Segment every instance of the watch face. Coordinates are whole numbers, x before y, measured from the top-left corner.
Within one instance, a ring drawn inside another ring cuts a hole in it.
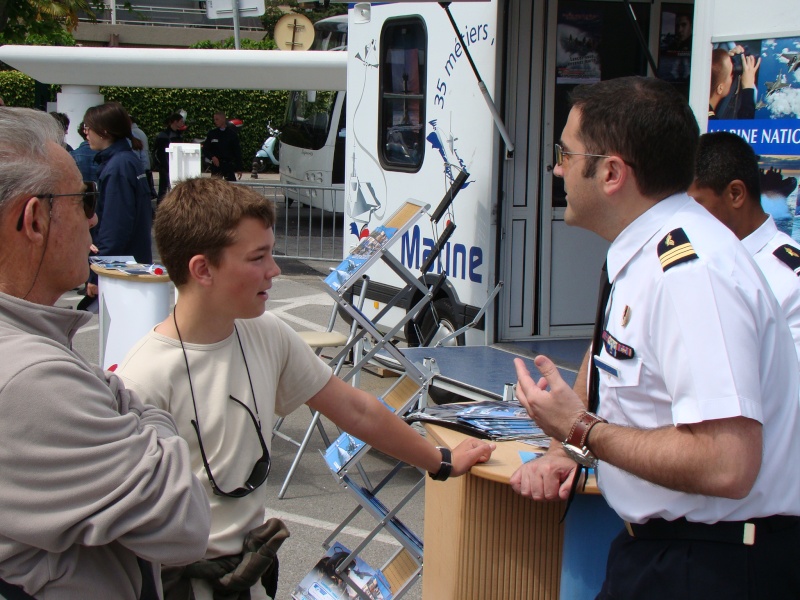
[[[586,449],[581,449],[565,442],[561,442],[563,447],[568,456],[582,466],[589,468],[594,468],[597,463],[597,459]]]

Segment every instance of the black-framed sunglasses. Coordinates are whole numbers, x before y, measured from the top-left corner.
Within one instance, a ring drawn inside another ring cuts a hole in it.
[[[250,416],[257,433],[262,450],[262,455],[256,462],[244,486],[229,492],[222,491],[216,483],[206,456],[197,420],[190,420],[195,429],[204,466],[214,494],[220,496],[239,498],[246,496],[265,483],[271,468],[271,460],[269,452],[262,434],[260,424],[248,406],[229,394],[229,398],[245,408]]]
[[[79,193],[61,194],[37,194],[32,196],[41,199],[46,199],[50,201],[51,205],[54,199],[61,197],[71,197],[82,196],[83,209],[87,219],[91,219],[95,214],[99,193],[98,188],[96,183],[92,181],[84,181],[85,190]],[[27,204],[27,202],[23,207],[16,227],[17,231],[21,231],[23,226],[24,214]]]

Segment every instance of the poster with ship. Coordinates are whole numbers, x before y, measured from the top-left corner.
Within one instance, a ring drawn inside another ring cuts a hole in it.
[[[584,3],[561,3],[558,19],[556,67],[557,73],[556,82],[560,84],[577,84],[598,82],[601,78],[601,70],[599,50],[601,38],[602,22],[602,13],[600,9],[586,8]]]

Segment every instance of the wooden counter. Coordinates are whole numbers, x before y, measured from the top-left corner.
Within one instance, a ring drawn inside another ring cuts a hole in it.
[[[602,579],[607,545],[611,536],[605,531],[619,531],[618,524],[610,520],[610,528],[600,527],[602,535],[598,545],[590,540],[588,552],[592,555],[588,562],[582,552],[574,552],[574,560],[563,559],[569,536],[560,522],[566,502],[534,502],[515,493],[509,485],[510,477],[522,463],[519,451],[532,452],[536,447],[518,442],[499,442],[489,462],[476,466],[465,476],[438,482],[428,479],[425,488],[425,508],[423,600],[522,600],[595,597]],[[464,434],[432,425],[425,425],[427,432],[434,443],[452,448],[465,438]],[[604,520],[608,511],[592,477],[587,484],[582,500],[592,503],[591,514],[595,515],[600,504]],[[566,577],[567,592],[561,582],[566,563],[576,563],[581,572],[573,576],[571,567]],[[577,497],[567,520],[581,518]],[[582,547],[593,537],[577,531],[577,543]]]

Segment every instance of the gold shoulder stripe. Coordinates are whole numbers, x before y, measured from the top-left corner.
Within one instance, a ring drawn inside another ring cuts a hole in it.
[[[663,272],[674,266],[698,258],[691,243],[682,228],[678,228],[668,233],[660,242],[657,249]]]

